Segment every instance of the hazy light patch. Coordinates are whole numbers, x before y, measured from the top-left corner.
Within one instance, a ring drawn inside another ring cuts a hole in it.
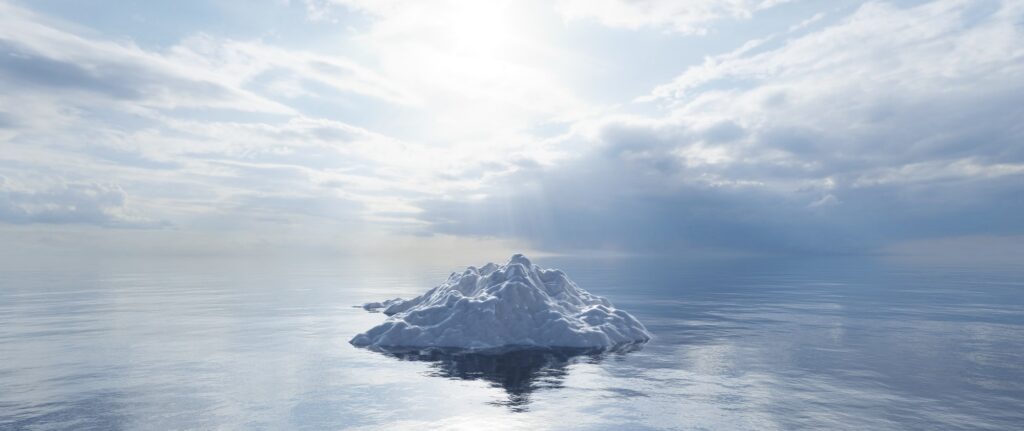
[[[337,3],[370,15],[372,21],[365,33],[358,34],[355,38],[371,49],[383,75],[407,88],[415,88],[420,108],[432,113],[428,123],[412,118],[413,127],[430,143],[448,146],[462,142],[472,142],[474,148],[502,149],[502,141],[537,122],[576,118],[577,112],[589,109],[569,91],[568,78],[549,66],[571,55],[548,43],[550,18],[532,2],[391,2],[381,5],[371,3],[342,1]]]

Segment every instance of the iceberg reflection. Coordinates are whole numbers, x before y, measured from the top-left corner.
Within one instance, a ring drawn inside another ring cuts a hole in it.
[[[443,348],[405,349],[376,347],[372,349],[385,355],[406,361],[431,362],[431,376],[460,380],[484,380],[494,387],[504,389],[508,398],[491,404],[506,406],[514,412],[527,412],[531,394],[540,389],[557,389],[562,387],[570,365],[577,363],[599,363],[610,355],[621,354],[640,350],[644,342],[621,345],[611,349],[512,347],[484,350],[470,350]]]

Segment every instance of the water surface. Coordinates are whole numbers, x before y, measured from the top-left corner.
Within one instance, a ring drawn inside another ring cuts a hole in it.
[[[0,278],[0,429],[283,429],[398,428],[675,429],[1015,429],[1024,424],[1024,276],[1022,269],[898,262],[880,258],[782,259],[533,259],[542,265],[563,268],[578,284],[638,316],[656,337],[639,350],[603,353],[552,351],[518,352],[495,356],[418,352],[383,354],[349,346],[348,339],[385,318],[351,306],[372,300],[413,296],[444,280],[460,263],[416,263],[361,259],[305,261],[265,259],[124,259],[53,262],[2,268]]]

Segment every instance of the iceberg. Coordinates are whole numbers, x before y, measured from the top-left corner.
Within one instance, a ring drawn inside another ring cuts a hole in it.
[[[643,324],[627,312],[615,308],[607,299],[590,293],[579,287],[560,270],[540,268],[523,255],[515,254],[503,265],[489,263],[479,268],[472,266],[460,273],[452,273],[445,282],[418,297],[406,300],[396,299],[363,305],[366,310],[381,309],[388,317],[385,322],[351,339],[350,344],[361,347],[392,348],[423,348],[430,347],[478,350],[518,347],[609,349],[619,346],[646,342],[652,337]]]
[[[377,312],[383,309],[386,309],[392,305],[404,301],[400,298],[396,298],[379,302],[374,302],[366,303],[361,306],[364,310],[373,312]]]

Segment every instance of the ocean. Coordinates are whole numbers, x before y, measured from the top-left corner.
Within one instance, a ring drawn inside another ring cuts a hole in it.
[[[562,268],[580,287],[603,296],[644,322],[655,338],[644,345],[612,352],[522,351],[490,355],[431,352],[384,354],[351,346],[347,340],[386,318],[355,307],[364,302],[415,296],[443,281],[449,273],[480,262],[408,261],[362,258],[87,258],[2,266],[0,270],[0,430],[329,429],[694,429],[729,430],[854,429],[858,430],[1019,429],[1024,422],[1024,267],[967,265],[878,257],[768,258],[584,258],[534,257],[541,266]]]

